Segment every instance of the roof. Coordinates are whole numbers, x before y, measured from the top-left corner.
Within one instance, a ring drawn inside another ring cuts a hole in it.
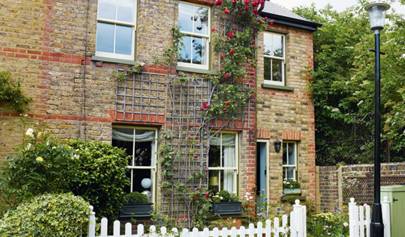
[[[285,25],[311,31],[315,31],[317,28],[321,26],[321,24],[311,21],[307,19],[296,14],[290,10],[286,8],[274,3],[270,1],[266,1],[265,4],[264,8],[261,14],[265,16],[267,16],[271,19],[276,23]]]

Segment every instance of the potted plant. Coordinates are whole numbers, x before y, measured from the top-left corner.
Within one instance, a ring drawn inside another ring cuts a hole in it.
[[[212,208],[215,215],[241,215],[242,213],[242,207],[241,203],[236,195],[230,193],[224,190],[222,190],[216,194],[211,197],[213,204]]]
[[[286,194],[301,194],[300,183],[298,181],[294,180],[284,180],[283,183],[283,193]]]
[[[124,206],[120,209],[120,217],[123,218],[140,218],[151,217],[153,209],[153,204],[149,202],[147,195],[137,192],[131,192],[125,196],[125,202]]]

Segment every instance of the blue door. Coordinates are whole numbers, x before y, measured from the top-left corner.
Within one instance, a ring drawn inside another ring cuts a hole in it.
[[[256,178],[257,182],[256,186],[257,188],[257,192],[258,202],[262,203],[266,203],[267,201],[267,153],[268,155],[267,148],[267,143],[263,142],[258,142],[257,145],[257,174]],[[259,206],[258,204],[258,209],[263,209]],[[260,212],[265,210],[258,210]]]

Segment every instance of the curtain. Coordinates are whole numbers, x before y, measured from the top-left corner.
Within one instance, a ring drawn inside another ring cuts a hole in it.
[[[134,137],[133,130],[131,129],[113,129],[112,134],[112,138],[115,140],[122,141],[126,141],[128,142],[133,141]],[[135,141],[138,142],[146,142],[151,141],[152,143],[155,139],[155,131],[146,131],[138,130],[136,133],[135,137]]]
[[[224,159],[224,165],[222,166],[229,168],[233,168],[236,166],[235,157],[235,147],[229,146],[225,146],[227,147],[223,147]],[[231,193],[234,193],[234,174],[235,170],[224,170],[224,185],[223,189]]]

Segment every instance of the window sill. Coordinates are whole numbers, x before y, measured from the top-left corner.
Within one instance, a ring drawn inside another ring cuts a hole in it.
[[[264,83],[262,84],[262,88],[267,89],[272,89],[285,91],[289,92],[293,92],[294,90],[294,88],[293,87],[285,86],[272,85]]]
[[[92,61],[105,62],[109,63],[122,64],[131,65],[135,65],[135,61],[134,60],[130,60],[114,58],[104,57],[96,56],[92,56]]]
[[[176,70],[178,71],[189,72],[203,74],[214,74],[214,71],[205,69],[200,69],[188,67],[180,66],[176,66]]]

